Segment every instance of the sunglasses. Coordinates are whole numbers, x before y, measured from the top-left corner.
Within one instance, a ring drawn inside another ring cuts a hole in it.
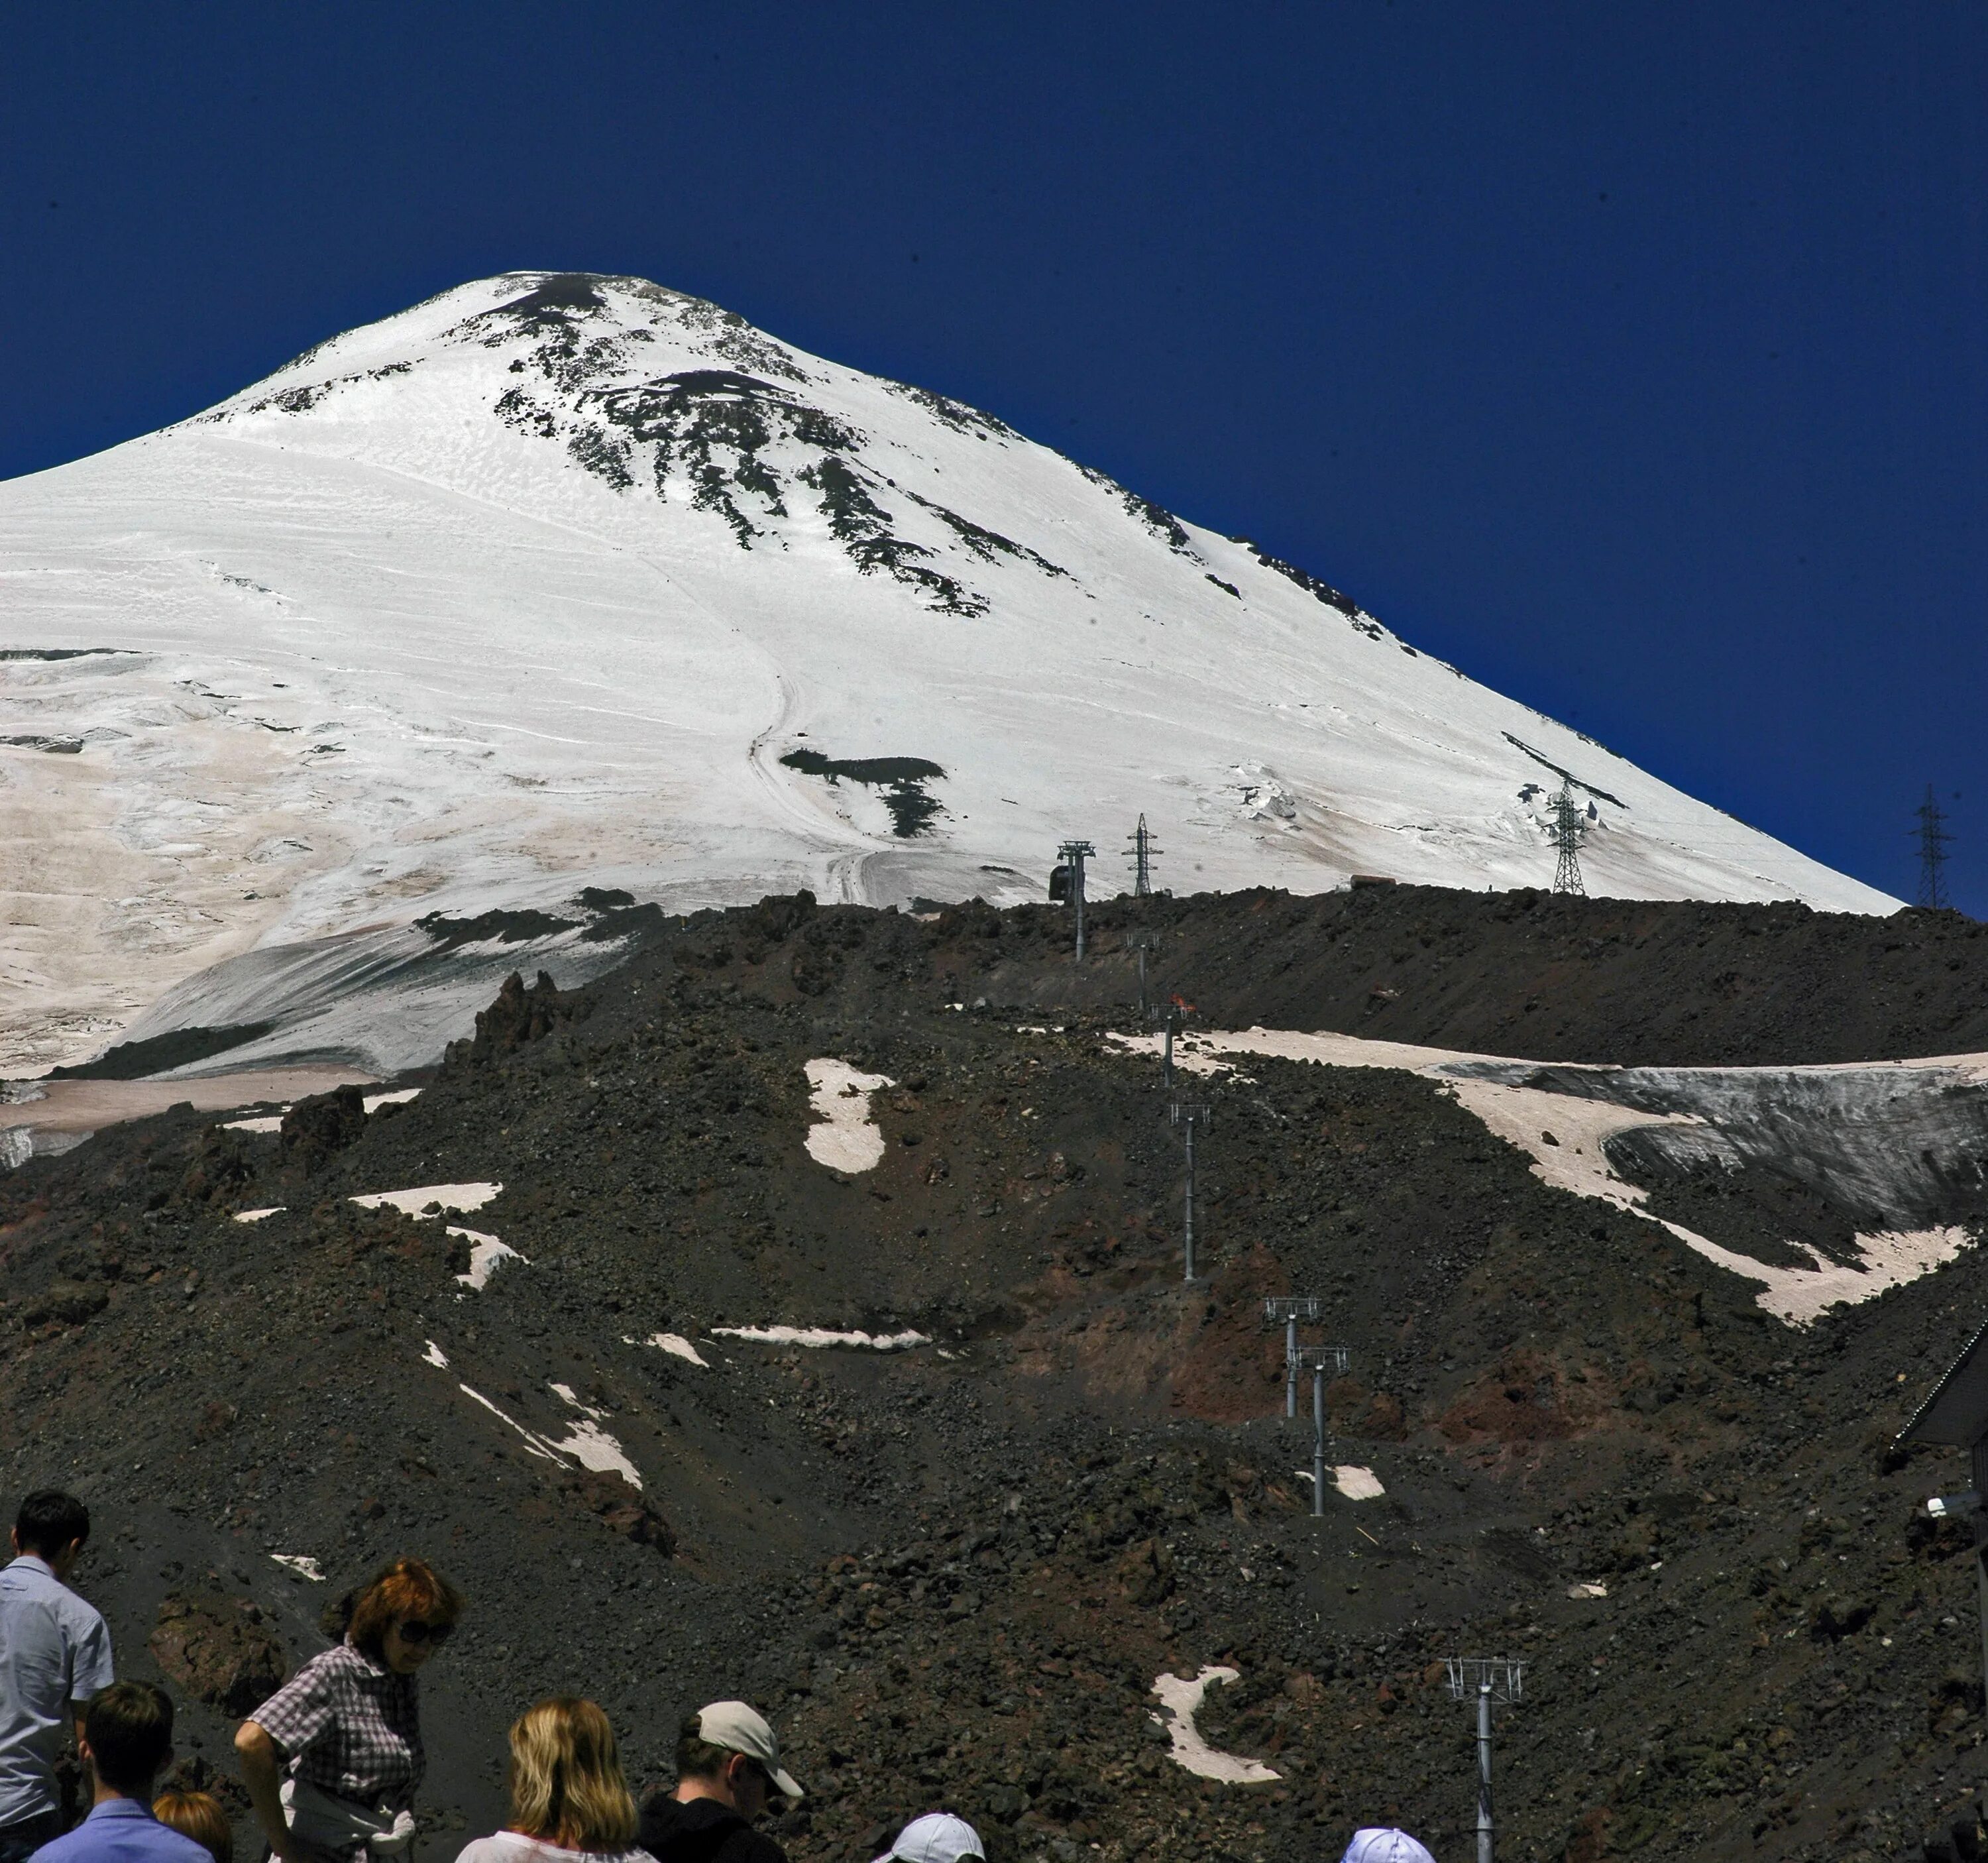
[[[403,1642],[415,1646],[431,1643],[439,1647],[454,1634],[455,1625],[449,1623],[435,1625],[418,1620],[402,1621],[397,1627],[397,1633]]]

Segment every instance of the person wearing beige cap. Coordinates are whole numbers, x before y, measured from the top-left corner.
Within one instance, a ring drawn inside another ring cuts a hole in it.
[[[789,1803],[803,1796],[802,1787],[783,1769],[776,1737],[764,1718],[742,1701],[711,1703],[685,1720],[680,1730],[676,1756],[678,1780],[673,1790],[653,1794],[642,1807],[637,1842],[658,1863],[786,1863],[785,1851],[774,1840],[751,1828],[777,1800]]]

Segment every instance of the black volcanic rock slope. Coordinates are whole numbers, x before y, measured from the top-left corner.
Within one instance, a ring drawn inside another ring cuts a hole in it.
[[[1529,1694],[1498,1735],[1507,1855],[1887,1858],[1979,1790],[1983,1722],[1965,1535],[1915,1513],[1925,1494],[1965,1484],[1956,1456],[1896,1455],[1891,1439],[1988,1304],[1981,1253],[1799,1334],[1766,1319],[1743,1284],[1638,1219],[1551,1190],[1434,1084],[1395,1073],[1265,1061],[1194,1087],[1215,1112],[1202,1150],[1206,1280],[1179,1282],[1177,1151],[1154,1063],[1122,1051],[1129,905],[1100,910],[1100,959],[1072,978],[1060,914],[958,910],[928,922],[800,900],[696,918],[587,991],[510,985],[414,1102],[354,1121],[347,1106],[292,1114],[295,1140],[229,1131],[183,1107],[0,1179],[0,1462],[7,1493],[57,1479],[86,1494],[101,1527],[79,1583],[107,1611],[127,1671],[167,1675],[185,1699],[191,1773],[225,1760],[227,1719],[272,1665],[313,1651],[324,1603],[392,1550],[428,1552],[469,1593],[469,1617],[427,1680],[431,1851],[499,1821],[504,1725],[539,1694],[578,1689],[607,1706],[642,1781],[660,1778],[679,1714],[715,1695],[746,1694],[774,1715],[811,1797],[784,1828],[796,1863],[867,1859],[895,1821],[944,1803],[981,1824],[998,1862],[1085,1857],[1311,1860],[1364,1821],[1398,1820],[1458,1855],[1472,1808],[1468,1717],[1441,1686],[1440,1658],[1458,1651],[1525,1657]],[[1783,1060],[1829,1046],[1827,954],[1883,983],[1870,1026],[1903,1048],[1922,1017],[1964,1034],[1980,1009],[1973,928],[1919,916],[1862,932],[1715,909],[1477,901],[1474,934],[1454,895],[1153,901],[1167,978],[1216,1017],[1328,1023],[1371,982],[1371,952],[1405,950],[1383,1015],[1464,1046],[1549,972],[1563,979],[1558,1040],[1590,1059],[1618,990],[1672,976],[1707,1045]],[[1330,1393],[1335,1460],[1373,1469],[1387,1496],[1308,1513],[1309,1429],[1283,1422],[1280,1342],[1257,1324],[1263,1294],[1323,1293],[1354,1364]],[[854,1176],[810,1158],[806,1061],[827,1055],[881,1074],[882,1163]],[[1150,1716],[1153,1678],[1221,1661],[1241,1673],[1209,1693],[1203,1733],[1282,1775],[1255,1787],[1197,1780],[1172,1763]],[[932,1344],[892,1354],[751,1344],[712,1330],[763,1324],[922,1332]],[[1744,992],[1688,980],[1699,937],[1718,961],[1752,941],[1824,981],[1812,1013],[1764,956]],[[502,1192],[452,1222],[359,1209],[354,1194],[489,1180]],[[495,1235],[527,1257],[465,1289],[471,1243],[451,1226]],[[619,1443],[643,1486],[579,1462],[589,1430]],[[696,1341],[707,1368],[642,1342],[664,1332]],[[1659,1059],[1660,1020],[1625,1044]],[[272,1555],[320,1561],[316,1585]]]
[[[1161,938],[1156,972],[1195,1003],[1203,1026],[1321,1029],[1523,1058],[1655,1065],[1755,1065],[1915,1057],[1988,1050],[1988,926],[1954,912],[1902,911],[1888,918],[1814,912],[1803,906],[1576,898],[1526,890],[1488,895],[1432,888],[1378,886],[1307,897],[1270,891],[1102,903],[1090,911],[1096,962],[1082,975],[992,963],[975,986],[992,996],[1106,1006],[1123,1001],[1137,972],[1124,935],[1142,929]],[[983,958],[1015,948],[989,939]],[[1050,908],[1030,915],[1063,922]]]

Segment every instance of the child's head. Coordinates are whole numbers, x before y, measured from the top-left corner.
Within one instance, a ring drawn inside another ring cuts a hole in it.
[[[153,1812],[157,1820],[206,1848],[217,1863],[232,1863],[232,1830],[227,1815],[217,1799],[208,1793],[195,1791],[164,1793],[154,1802]]]

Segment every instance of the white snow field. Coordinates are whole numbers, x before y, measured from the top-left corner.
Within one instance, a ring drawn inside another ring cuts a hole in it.
[[[1096,891],[1142,812],[1165,851],[1158,877],[1178,892],[1263,884],[1317,892],[1360,871],[1472,888],[1544,884],[1554,871],[1543,797],[1569,772],[1593,815],[1583,857],[1590,890],[1625,896],[1804,900],[1819,908],[1885,912],[1896,905],[1415,650],[1323,583],[1165,512],[984,414],[795,350],[712,305],[637,279],[523,272],[480,280],[326,343],[208,413],[91,458],[0,486],[0,886],[12,929],[0,968],[0,1072],[35,1071],[171,1029],[273,1026],[182,1072],[211,1073],[310,1053],[385,1071],[434,1060],[509,968],[543,966],[570,984],[613,963],[616,944],[550,925],[526,942],[441,935],[413,921],[532,907],[553,915],[588,886],[681,910],[808,886],[827,901],[1039,898],[1059,839],[1097,841]]]

